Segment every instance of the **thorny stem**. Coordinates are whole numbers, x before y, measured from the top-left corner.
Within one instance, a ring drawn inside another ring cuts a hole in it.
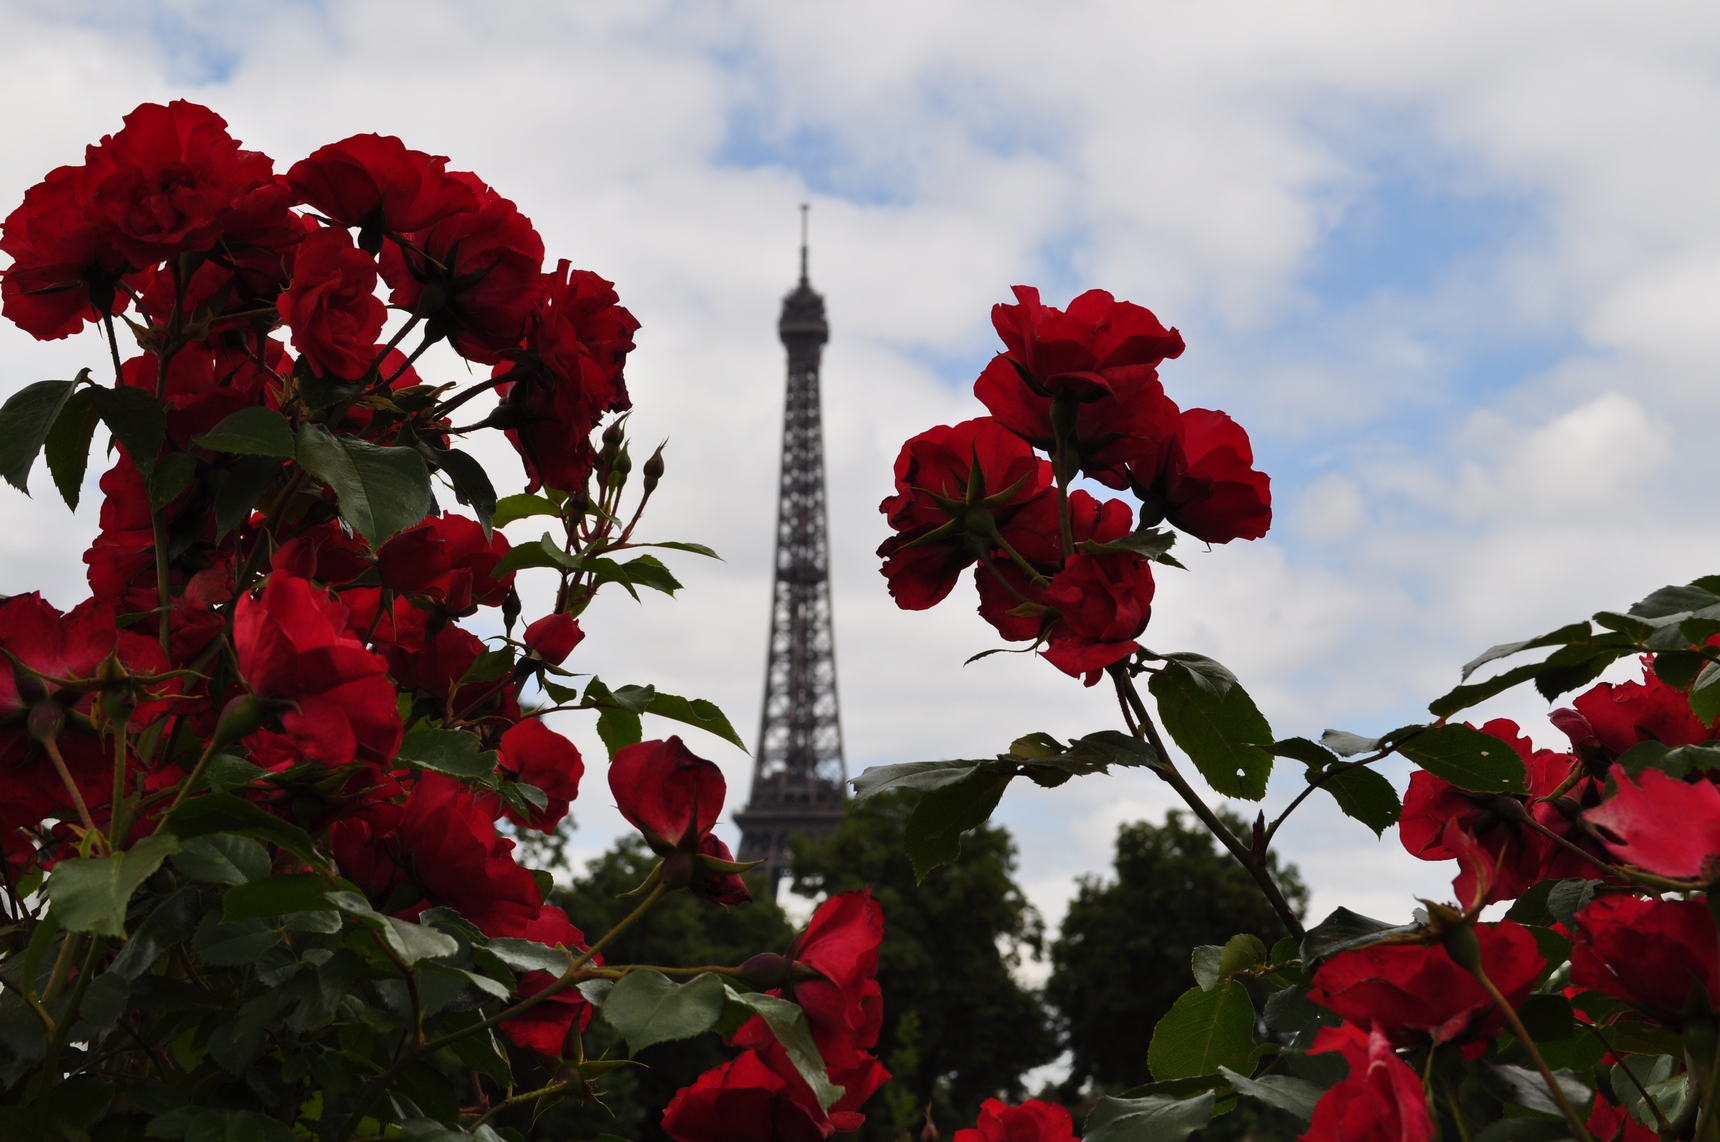
[[[568,1081],[560,1080],[549,1084],[539,1089],[511,1096],[491,1107],[469,1127],[473,1131],[485,1124],[494,1116],[509,1107],[559,1092],[569,1085]]]
[[[81,821],[86,831],[91,837],[100,839],[105,844],[105,839],[94,823],[91,813],[53,737],[43,737],[42,744],[77,809]]]
[[[216,752],[215,744],[212,740],[210,745],[206,747],[192,771],[186,776],[169,806],[167,812],[162,814],[155,831],[159,833],[165,826],[172,811],[182,803],[205,773]]]
[[[1501,1012],[1514,1035],[1530,1056],[1543,1081],[1577,1142],[1594,1142],[1585,1125],[1572,1106],[1510,1002],[1489,978],[1478,961],[1467,969]]]
[[[40,995],[44,1003],[57,997],[66,980],[70,975],[72,963],[81,947],[82,941],[82,933],[68,932],[58,953],[48,981]]]
[[[1188,783],[1175,766],[1166,747],[1124,667],[1118,664],[1108,668],[1120,695],[1132,710],[1138,723],[1137,736],[1145,738],[1160,759],[1153,771],[1172,787],[1208,829],[1243,866],[1260,888],[1288,932],[1300,943],[1306,932],[1264,862],[1264,848],[1259,854],[1240,841]]]

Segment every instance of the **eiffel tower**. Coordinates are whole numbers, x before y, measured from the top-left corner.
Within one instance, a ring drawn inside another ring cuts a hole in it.
[[[823,297],[809,286],[807,252],[807,207],[803,204],[799,283],[784,301],[778,332],[787,352],[787,374],[771,628],[762,716],[749,803],[734,818],[742,833],[739,859],[766,861],[773,894],[790,867],[789,839],[796,835],[822,836],[835,831],[843,816],[846,773],[838,708],[830,595],[820,393],[820,353],[829,336]]]

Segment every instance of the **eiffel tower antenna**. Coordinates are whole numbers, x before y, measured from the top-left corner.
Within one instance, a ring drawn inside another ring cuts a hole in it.
[[[801,204],[800,282],[784,301],[778,332],[787,352],[787,374],[771,624],[764,697],[752,787],[746,807],[734,817],[742,832],[739,860],[765,860],[774,892],[790,867],[789,837],[826,835],[836,830],[843,816],[846,773],[838,706],[830,593],[820,391],[821,350],[829,337],[822,296],[812,289],[808,277],[807,204]]]

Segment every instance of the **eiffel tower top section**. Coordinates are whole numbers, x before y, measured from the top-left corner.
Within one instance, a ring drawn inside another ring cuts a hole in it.
[[[828,545],[821,416],[820,375],[821,350],[829,338],[823,298],[810,285],[807,266],[806,219],[803,205],[800,280],[785,299],[778,329],[788,357],[771,625],[765,691],[752,788],[747,806],[734,817],[742,832],[740,860],[766,860],[775,887],[790,867],[789,839],[795,835],[821,836],[834,831],[842,819],[846,773],[838,707],[828,565]]]

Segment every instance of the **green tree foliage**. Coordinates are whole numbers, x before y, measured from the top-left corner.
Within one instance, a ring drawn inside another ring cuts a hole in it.
[[[680,892],[667,896],[637,924],[606,947],[604,955],[618,962],[677,967],[738,964],[761,950],[785,951],[795,929],[771,898],[763,876],[748,877],[755,901],[729,909]],[[678,1089],[691,1084],[699,1074],[728,1060],[734,1053],[709,1033],[692,1039],[659,1044],[639,1052],[638,1065],[613,1071],[604,1087],[604,1106],[584,1106],[565,1101],[539,1120],[535,1136],[546,1141],[611,1134],[638,1142],[659,1142],[667,1137],[660,1131],[661,1114]],[[606,932],[635,906],[638,898],[620,896],[641,884],[658,860],[637,836],[630,836],[587,865],[586,874],[553,893],[550,900],[588,933]],[[626,1047],[614,1029],[598,1017],[584,1038],[588,1057],[626,1058]]]
[[[1084,877],[1051,949],[1052,969],[1045,996],[1058,1013],[1073,1063],[1067,1091],[1078,1091],[1090,1080],[1113,1090],[1147,1081],[1146,1059],[1154,1025],[1194,981],[1189,957],[1196,945],[1223,944],[1233,935],[1251,932],[1269,946],[1287,933],[1255,883],[1230,855],[1219,850],[1207,830],[1173,810],[1161,827],[1143,821],[1124,825],[1118,830],[1114,882]],[[1289,901],[1299,914],[1306,907],[1307,893],[1293,865],[1279,870],[1274,862],[1273,870]],[[1226,823],[1238,836],[1248,836],[1247,822],[1226,814]]]
[[[870,885],[885,910],[885,930],[878,975],[885,999],[883,1028],[876,1052],[895,1077],[867,1106],[866,1139],[889,1139],[918,1124],[928,1101],[943,1133],[972,1124],[982,1101],[991,1095],[1019,1099],[1025,1072],[1057,1057],[1058,1046],[1039,996],[1016,981],[1014,972],[1023,954],[1040,955],[1043,924],[1010,876],[1015,866],[1015,846],[1004,829],[985,825],[963,837],[959,859],[932,872],[918,885],[904,847],[904,828],[915,801],[912,793],[885,793],[852,806],[839,831],[828,838],[797,843],[793,870],[795,892],[816,897]]]

